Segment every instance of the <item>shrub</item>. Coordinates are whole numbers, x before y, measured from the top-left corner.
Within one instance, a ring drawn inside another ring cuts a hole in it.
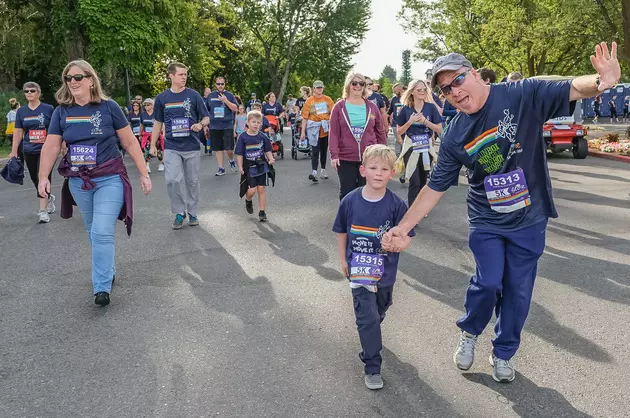
[[[612,143],[616,143],[619,142],[619,133],[613,132],[606,134],[605,136],[608,142]]]

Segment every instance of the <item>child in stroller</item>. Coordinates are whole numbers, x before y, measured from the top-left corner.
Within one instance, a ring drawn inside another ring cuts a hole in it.
[[[297,160],[299,151],[308,155],[310,154],[311,150],[310,144],[306,138],[302,140],[300,139],[302,128],[302,118],[301,114],[296,114],[295,121],[292,125],[292,142],[291,155],[293,159]]]
[[[270,139],[272,146],[273,153],[283,159],[284,157],[284,152],[280,128],[280,122],[277,116],[273,115],[265,115],[265,117],[269,123],[270,127],[265,130]]]

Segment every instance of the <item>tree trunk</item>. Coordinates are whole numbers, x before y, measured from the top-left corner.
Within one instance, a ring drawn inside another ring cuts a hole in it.
[[[278,95],[278,101],[282,103],[283,97],[285,93],[287,84],[288,82],[289,75],[293,64],[293,60],[289,60],[286,64],[284,73],[282,79],[279,92]]]

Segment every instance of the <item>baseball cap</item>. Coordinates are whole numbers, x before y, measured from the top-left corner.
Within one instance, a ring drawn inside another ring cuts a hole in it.
[[[437,86],[437,77],[440,72],[457,70],[463,67],[471,69],[473,68],[472,64],[463,55],[456,53],[449,53],[449,54],[438,58],[434,63],[432,69],[432,77],[431,82],[432,86]]]
[[[324,87],[324,83],[322,81],[318,80],[317,80],[313,83],[313,87],[316,88]]]

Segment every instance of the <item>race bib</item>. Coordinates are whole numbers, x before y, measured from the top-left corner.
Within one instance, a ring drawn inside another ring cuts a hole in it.
[[[190,120],[187,118],[175,118],[172,120],[171,129],[172,137],[185,137],[190,136]]]
[[[326,102],[319,102],[314,105],[316,114],[319,115],[328,113],[328,107]]]
[[[531,205],[531,201],[529,192],[523,170],[520,168],[509,173],[487,176],[484,181],[485,188],[488,201],[493,210],[500,213],[510,213],[525,207]]]
[[[96,145],[70,145],[70,161],[73,166],[83,166],[92,167],[96,166],[97,149]]]
[[[150,133],[152,133],[152,128],[154,127],[150,126],[145,126],[144,128],[145,132]]]
[[[32,129],[28,131],[29,142],[34,143],[44,143],[46,139],[47,133],[48,132],[44,129]]]
[[[213,108],[214,118],[224,118],[225,114],[225,107],[221,106],[219,106]]]
[[[140,126],[137,126],[132,128],[132,131],[134,135],[139,135],[140,133]]]
[[[353,126],[351,129],[352,133],[354,137],[357,142],[360,142],[365,131],[365,127],[361,126]]]
[[[396,114],[396,118],[399,115],[400,111],[403,107],[403,105],[399,103],[398,102],[395,106],[396,108],[395,110]]]
[[[367,285],[375,285],[382,277],[384,270],[384,259],[382,254],[375,254],[353,253],[350,264],[350,280],[355,283]]]
[[[430,135],[426,134],[420,135],[414,135],[410,136],[413,148],[413,152],[424,152],[429,151],[430,147]]]

